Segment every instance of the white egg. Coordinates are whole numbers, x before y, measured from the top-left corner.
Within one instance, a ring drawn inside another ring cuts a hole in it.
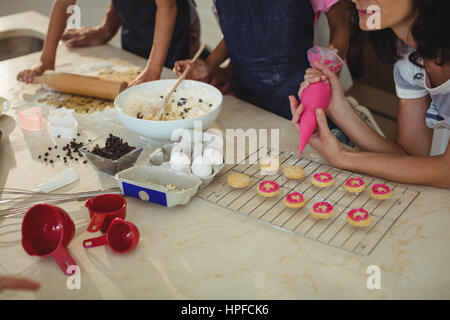
[[[197,176],[203,178],[201,177],[206,177],[211,175],[212,173],[212,165],[206,162],[204,158],[202,157],[198,157],[194,159],[192,166],[192,173]]]
[[[180,153],[184,153],[189,159],[189,163],[190,165],[191,157],[191,151],[192,147],[190,144],[176,143],[173,147],[171,152],[171,156],[173,154]]]
[[[195,159],[202,156],[203,152],[203,147],[202,143],[196,143],[193,145],[193,149],[192,158]]]
[[[204,158],[206,162],[212,165],[219,165],[223,164],[223,156],[218,150],[211,148],[206,148],[203,154],[203,158]]]
[[[193,130],[192,133],[192,141],[194,144],[199,143],[201,144],[203,141],[203,135],[202,131],[198,130]]]
[[[176,152],[171,154],[170,161],[170,165],[173,170],[180,171],[184,171],[189,170],[190,160],[190,159],[185,153],[181,152]]]
[[[222,137],[218,135],[208,134],[205,133],[204,136],[205,145],[209,148],[213,148],[220,152],[222,155],[223,153],[223,146],[224,142]]]

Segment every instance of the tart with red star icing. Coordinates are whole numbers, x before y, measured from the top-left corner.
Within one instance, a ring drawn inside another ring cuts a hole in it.
[[[279,194],[280,190],[279,184],[273,181],[265,180],[267,181],[262,181],[258,186],[258,192],[261,196],[266,197],[273,197]]]
[[[310,212],[313,217],[320,219],[327,219],[331,217],[333,215],[334,211],[334,206],[327,202],[318,202],[312,207]]]
[[[326,172],[321,172],[323,173],[317,173],[312,177],[311,178],[311,183],[316,186],[319,187],[327,187],[331,186],[334,182],[334,179],[332,175]]]
[[[374,184],[371,189],[370,195],[375,199],[383,200],[385,199],[389,199],[392,195],[392,193],[390,187],[384,184]]]
[[[354,209],[350,210],[347,214],[347,222],[351,225],[357,227],[362,227],[370,225],[371,221],[372,220],[370,215],[367,211],[362,208],[357,208],[359,209]]]
[[[345,183],[344,188],[349,192],[355,193],[359,193],[365,190],[366,187],[364,182],[362,178],[349,178]]]
[[[293,192],[288,194],[287,194],[284,199],[284,202],[287,207],[292,208],[299,208],[303,207],[306,202],[306,199],[303,194],[302,194],[298,192]]]

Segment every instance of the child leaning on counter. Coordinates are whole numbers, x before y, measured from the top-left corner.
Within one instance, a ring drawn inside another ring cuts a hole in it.
[[[34,77],[42,75],[45,71],[55,69],[56,54],[59,40],[64,40],[69,48],[103,45],[112,39],[122,26],[122,47],[126,50],[148,59],[147,67],[129,86],[160,78],[163,66],[171,68],[176,60],[189,58],[190,46],[190,28],[198,18],[192,0],[112,0],[103,22],[101,26],[69,30],[65,33],[68,7],[75,4],[77,0],[56,0],[53,6],[47,35],[39,64],[32,69],[23,71],[18,74],[18,80],[28,83],[33,82]]]
[[[331,30],[330,46],[337,48],[341,57],[346,58],[349,42],[349,27],[344,3],[338,0],[214,0],[215,5],[223,37],[221,41],[206,60],[198,60],[193,66],[187,78],[213,83],[217,77],[228,75],[219,66],[230,57],[231,63],[231,76],[228,74],[232,89],[239,98],[286,118],[290,119],[291,115],[287,97],[298,90],[298,85],[303,79],[308,63],[306,51],[313,46],[314,26],[321,12],[326,12]],[[175,62],[174,72],[180,76],[190,63],[190,59]],[[222,83],[227,81],[218,81]]]

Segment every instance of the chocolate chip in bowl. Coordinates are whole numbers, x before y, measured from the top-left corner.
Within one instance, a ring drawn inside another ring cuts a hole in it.
[[[79,149],[81,153],[95,169],[103,173],[113,176],[117,173],[133,166],[138,160],[144,148],[147,146],[148,142],[140,138],[122,134],[110,133],[102,136],[92,141]]]

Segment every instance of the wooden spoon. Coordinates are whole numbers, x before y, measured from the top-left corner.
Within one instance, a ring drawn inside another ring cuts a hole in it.
[[[172,88],[169,92],[164,99],[160,108],[160,110],[155,117],[154,120],[159,121],[161,117],[164,113],[166,109],[168,104],[167,103],[172,95],[179,85],[185,78],[189,72],[193,63],[198,59],[205,48],[205,44],[202,44],[199,49],[195,55],[192,59],[190,63],[182,74],[178,79]]]

